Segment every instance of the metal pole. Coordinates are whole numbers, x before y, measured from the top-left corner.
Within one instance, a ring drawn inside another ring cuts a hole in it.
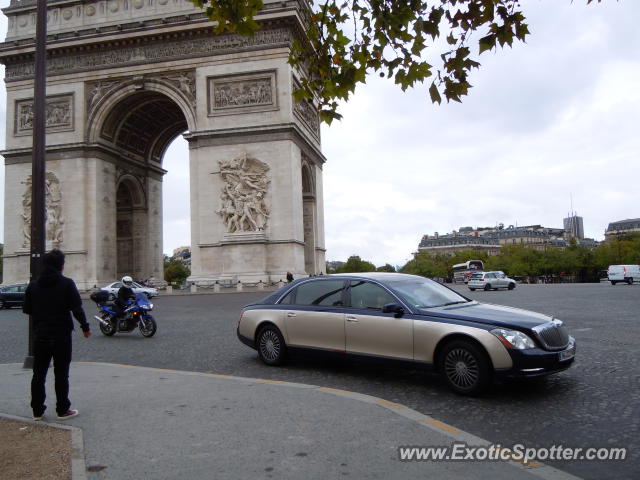
[[[33,145],[32,168],[32,189],[30,239],[30,277],[32,281],[38,277],[41,269],[41,259],[45,249],[45,176],[46,148],[45,144],[46,124],[46,37],[47,7],[46,0],[37,0],[36,19],[35,54],[34,104],[33,109]],[[28,354],[24,362],[24,368],[31,368],[33,364],[33,318],[29,316],[29,339]]]

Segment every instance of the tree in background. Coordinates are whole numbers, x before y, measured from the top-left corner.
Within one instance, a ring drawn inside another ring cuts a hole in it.
[[[179,285],[183,284],[191,272],[180,260],[173,260],[165,255],[164,260],[164,279],[168,284],[173,285]]]
[[[367,261],[363,260],[357,255],[350,256],[345,264],[335,269],[334,273],[353,273],[372,272],[376,271],[375,265]]]
[[[471,87],[468,78],[471,70],[481,65],[477,60],[481,54],[499,47],[510,46],[516,41],[525,41],[529,31],[518,0],[321,0],[301,3],[306,30],[293,43],[288,62],[302,72],[301,86],[294,94],[297,101],[305,98],[317,100],[321,120],[328,123],[342,117],[337,111],[339,101],[348,100],[358,84],[365,83],[367,74],[374,74],[392,79],[403,90],[430,79],[428,91],[432,102],[440,103],[443,97],[448,101],[461,101]],[[204,8],[207,16],[216,23],[215,32],[253,35],[260,27],[253,17],[264,7],[263,0],[190,0],[196,5]],[[585,0],[588,5],[595,0]]]
[[[381,272],[396,272],[396,271],[395,267],[394,267],[388,263],[386,263],[386,264],[377,268],[376,271]]]

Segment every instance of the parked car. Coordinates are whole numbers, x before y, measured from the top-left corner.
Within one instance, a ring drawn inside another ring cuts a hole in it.
[[[505,288],[511,290],[516,288],[516,282],[514,279],[507,277],[502,271],[489,271],[487,272],[480,272],[472,274],[472,275],[467,285],[470,290],[474,291],[477,289],[484,289],[485,291],[494,290],[500,288]]]
[[[635,281],[640,282],[640,265],[609,265],[607,272],[607,276],[612,285],[616,285],[616,283],[621,282],[625,282],[631,285]]]
[[[407,274],[377,272],[373,273],[329,275],[296,280],[258,302],[246,306],[241,312],[237,332],[240,341],[257,351],[260,359],[268,365],[282,365],[291,352],[308,351],[370,359],[432,369],[440,372],[452,390],[462,394],[477,394],[487,388],[495,377],[518,378],[535,377],[552,374],[567,369],[574,360],[576,345],[561,321],[550,316],[515,308],[480,303],[465,297],[445,286],[426,278]]]
[[[14,285],[8,285],[0,288],[0,309],[9,308],[13,306],[22,306],[24,302],[25,291],[28,284],[16,284]]]
[[[140,293],[146,294],[148,298],[150,298],[158,296],[158,289],[151,287],[146,287],[139,284],[136,282],[132,282],[132,288],[135,294]],[[122,283],[119,281],[110,284],[100,289],[109,292],[110,296],[112,300],[117,296],[118,290],[122,287]]]

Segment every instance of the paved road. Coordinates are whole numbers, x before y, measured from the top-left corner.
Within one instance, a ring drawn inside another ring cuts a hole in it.
[[[263,295],[254,293],[161,297],[155,301],[159,331],[155,338],[146,339],[135,333],[108,338],[98,334],[86,341],[78,336],[75,344],[74,359],[227,374],[247,377],[277,379],[345,389],[381,397],[407,406],[504,446],[521,443],[528,447],[550,447],[556,444],[579,447],[623,446],[628,448],[628,459],[623,462],[591,462],[567,461],[547,463],[587,479],[640,479],[640,393],[640,286],[612,285],[602,283],[570,285],[521,285],[515,291],[469,292],[465,287],[455,287],[470,297],[483,301],[521,307],[552,314],[565,321],[578,342],[578,355],[573,369],[541,381],[499,385],[482,398],[466,398],[450,393],[439,377],[415,371],[395,369],[350,362],[326,362],[321,360],[299,359],[282,368],[265,367],[258,359],[255,352],[239,343],[234,335],[240,307]],[[21,362],[25,355],[27,330],[24,318],[17,310],[0,311],[0,363]],[[86,312],[93,312],[96,308],[87,301]]]

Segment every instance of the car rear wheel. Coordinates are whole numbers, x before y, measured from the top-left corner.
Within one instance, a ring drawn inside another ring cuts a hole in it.
[[[471,291],[475,291],[475,288],[471,288],[470,286],[470,289]]]
[[[630,285],[634,284],[633,283],[633,279],[631,278],[629,279],[627,279],[627,283]]]
[[[487,291],[491,290],[491,288],[492,288],[490,284],[486,284],[484,287],[484,290]]]
[[[490,384],[492,380],[491,366],[486,354],[482,349],[470,341],[462,340],[455,340],[444,347],[441,354],[439,363],[441,372],[445,379],[448,385],[454,392],[465,395],[477,395],[483,392]]]
[[[256,343],[259,357],[265,364],[274,366],[281,365],[286,361],[286,346],[283,337],[277,328],[272,325],[268,325],[260,329],[256,337]]]
[[[616,285],[617,281],[611,281],[612,286],[613,285]]]

